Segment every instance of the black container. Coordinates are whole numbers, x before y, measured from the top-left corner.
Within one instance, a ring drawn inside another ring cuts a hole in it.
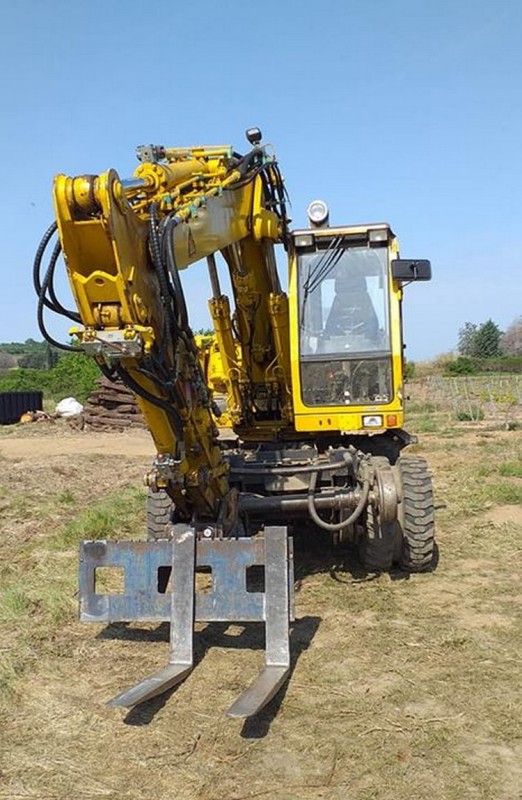
[[[0,392],[0,424],[10,424],[18,422],[23,414],[28,411],[42,410],[42,403],[43,397],[41,391],[20,391],[16,392]]]

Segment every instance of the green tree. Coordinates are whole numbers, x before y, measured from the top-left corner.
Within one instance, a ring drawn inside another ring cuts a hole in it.
[[[81,402],[85,402],[89,395],[93,391],[96,379],[100,374],[100,370],[93,359],[83,353],[71,353],[62,356],[52,370],[48,371],[49,379],[49,390],[55,397],[71,395]]]
[[[406,382],[414,379],[416,366],[415,362],[405,360],[404,365],[404,378]]]
[[[467,356],[461,356],[448,364],[445,373],[451,375],[465,375],[476,374],[478,370],[475,364],[471,358]]]
[[[20,357],[18,360],[18,365],[20,368],[39,369],[46,369],[48,366],[46,354],[44,350],[43,351],[29,353]]]
[[[73,353],[62,356],[51,370],[24,368],[14,369],[4,373],[0,376],[0,391],[31,391],[42,390],[47,399],[56,402],[67,396],[73,396],[80,402],[84,403],[94,388],[96,379],[100,374],[99,369],[92,358],[81,353]]]
[[[459,329],[458,338],[458,351],[461,356],[475,356],[475,340],[479,326],[473,323],[467,322]]]
[[[500,342],[502,336],[502,332],[496,323],[489,319],[479,327],[473,339],[475,351],[472,355],[481,358],[494,358],[501,355]]]
[[[502,335],[502,332],[493,320],[489,319],[487,321],[479,325],[473,323],[467,322],[459,329],[458,346],[459,355],[474,358],[493,358],[501,355],[500,343]]]

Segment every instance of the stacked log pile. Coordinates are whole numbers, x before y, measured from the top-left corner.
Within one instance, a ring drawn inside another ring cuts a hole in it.
[[[102,376],[97,381],[97,387],[90,396],[84,409],[83,416],[85,425],[98,430],[116,429],[120,430],[136,428],[147,428],[133,394],[121,381],[111,381]]]

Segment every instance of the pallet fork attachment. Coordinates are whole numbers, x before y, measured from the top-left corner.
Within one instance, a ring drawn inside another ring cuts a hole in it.
[[[228,716],[242,718],[253,716],[270,701],[288,677],[290,670],[289,622],[293,620],[293,563],[292,540],[288,538],[286,527],[266,527],[263,535],[234,539],[198,539],[192,528],[175,532],[173,539],[151,542],[84,541],[80,548],[80,620],[90,622],[170,621],[170,655],[168,665],[112,699],[108,705],[131,707],[166,691],[183,680],[193,670],[193,635],[195,622],[226,622],[235,623],[264,621],[266,634],[265,665],[259,675],[228,710]],[[122,594],[97,594],[96,571],[105,568],[124,569],[124,589]],[[264,591],[248,591],[247,570],[255,566],[264,566]],[[198,567],[211,568],[212,588],[207,592],[196,591],[196,571]],[[170,565],[172,591],[167,593],[160,577]]]

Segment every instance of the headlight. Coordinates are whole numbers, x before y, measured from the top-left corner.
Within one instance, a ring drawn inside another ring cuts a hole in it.
[[[315,241],[315,235],[312,233],[304,233],[297,234],[297,232],[294,236],[294,244],[296,249],[300,249],[314,247]]]
[[[309,204],[307,211],[308,217],[311,225],[316,227],[324,225],[328,223],[329,211],[327,204],[321,200],[314,200]]]
[[[382,415],[366,415],[362,417],[363,427],[382,427],[383,423],[383,419]]]

